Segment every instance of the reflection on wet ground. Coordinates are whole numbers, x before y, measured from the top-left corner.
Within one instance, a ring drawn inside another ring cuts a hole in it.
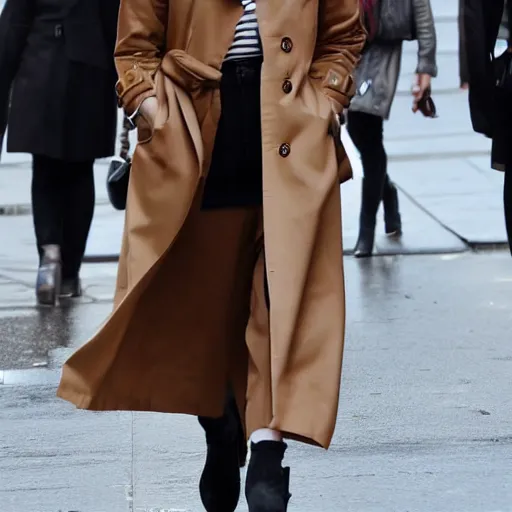
[[[0,369],[21,369],[59,366],[69,353],[88,339],[105,319],[111,311],[112,307],[110,303],[94,303],[84,304],[65,304],[57,308],[42,308],[12,312],[0,312],[0,337],[1,341],[0,360]]]

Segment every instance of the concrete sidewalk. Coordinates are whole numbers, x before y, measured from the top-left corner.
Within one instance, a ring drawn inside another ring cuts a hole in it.
[[[329,452],[292,442],[284,462],[291,466],[291,512],[512,512],[512,429],[510,315],[512,307],[510,254],[501,253],[477,255],[468,253],[446,256],[384,257],[366,261],[346,260],[347,306],[347,338],[338,426]],[[62,362],[94,332],[110,309],[110,303],[92,301],[54,309],[0,310],[0,419],[0,509],[4,512],[31,510],[38,512],[201,512],[197,484],[204,460],[205,443],[195,418],[143,413],[95,413],[79,411],[54,397]],[[86,287],[101,279],[113,289],[113,278],[106,267],[115,268],[115,264],[87,266]],[[248,511],[242,497],[238,511]],[[0,279],[0,298],[5,298]]]

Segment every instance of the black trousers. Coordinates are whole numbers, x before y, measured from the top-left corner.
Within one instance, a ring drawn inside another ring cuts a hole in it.
[[[42,254],[42,246],[53,244],[61,246],[62,262],[62,274],[64,279],[74,278],[78,276],[85,250],[94,210],[95,196],[93,167],[94,161],[80,162],[69,162],[58,160],[43,156],[33,155],[32,202],[33,216],[37,245],[40,258]]]
[[[370,224],[375,223],[377,212],[383,197],[393,190],[393,185],[389,178],[387,171],[387,155],[384,147],[383,136],[383,121],[381,117],[365,113],[349,111],[347,116],[348,132],[354,144],[360,153],[362,162],[364,178],[363,177],[361,220]]]
[[[505,172],[504,183],[504,206],[506,226],[509,245],[512,254],[512,167],[508,167]]]
[[[211,163],[203,194],[202,209],[253,207],[262,206],[262,151],[260,98],[262,61],[259,57],[240,60],[230,61],[224,64],[220,91],[222,108],[213,151]],[[228,387],[224,415],[219,419],[199,417],[199,421],[207,432],[214,432],[218,428],[224,428],[229,418],[234,416],[240,422],[237,407],[231,387]],[[270,309],[270,299],[266,271],[264,277],[264,286],[266,305]]]
[[[222,109],[215,140],[211,163],[202,199],[202,209],[251,207],[262,206],[263,201],[262,182],[262,165],[261,106],[261,74],[262,58],[257,57],[230,61],[223,64],[220,90]],[[264,286],[267,308],[270,302],[266,271]]]
[[[262,58],[249,58],[241,60],[229,61],[224,64],[222,70],[223,74],[220,87],[222,109],[220,117],[209,171],[204,190],[202,208],[207,209],[215,208],[252,207],[262,205],[262,148],[260,95]]]

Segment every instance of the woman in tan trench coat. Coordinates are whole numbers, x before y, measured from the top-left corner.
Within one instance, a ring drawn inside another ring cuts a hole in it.
[[[339,183],[350,177],[350,168],[339,139],[338,114],[346,107],[353,92],[352,73],[365,39],[357,0],[256,0],[256,7],[248,0],[122,0],[116,54],[119,101],[137,125],[139,142],[133,160],[114,312],[99,332],[65,364],[58,395],[82,408],[93,410],[134,410],[185,413],[199,416],[206,433],[208,454],[200,485],[202,499],[207,511],[234,511],[240,492],[239,466],[245,463],[245,439],[251,437],[252,449],[245,487],[250,512],[280,512],[286,510],[288,495],[288,470],[281,468],[285,447],[283,436],[328,448],[333,433],[337,412],[344,333],[344,296]]]

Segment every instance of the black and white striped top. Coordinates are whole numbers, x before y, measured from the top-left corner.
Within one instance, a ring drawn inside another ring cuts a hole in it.
[[[230,48],[225,57],[225,61],[261,56],[262,52],[259,34],[255,0],[240,0],[244,8],[244,13],[236,27],[234,40]]]

